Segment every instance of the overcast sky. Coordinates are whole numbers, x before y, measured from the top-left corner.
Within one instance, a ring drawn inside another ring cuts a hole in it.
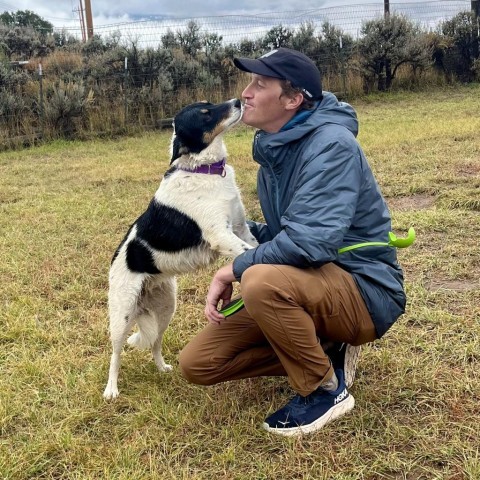
[[[150,16],[161,15],[170,15],[178,17],[212,16],[268,12],[277,12],[314,9],[356,4],[383,4],[383,0],[304,0],[300,3],[289,0],[187,0],[180,1],[170,0],[91,0],[94,26],[145,19]],[[78,12],[79,0],[0,0],[0,12],[6,11],[30,10],[36,13],[56,27],[70,27],[78,25]],[[417,3],[423,0],[399,0],[400,3]]]
[[[355,38],[359,37],[363,22],[382,16],[384,0],[257,0],[90,0],[92,8],[94,33],[105,37],[114,33],[120,33],[123,41],[135,40],[140,47],[154,46],[158,45],[163,34],[170,30],[177,31],[185,28],[189,19],[196,18],[203,32],[218,32],[226,43],[234,43],[245,38],[259,38],[274,25],[282,24],[294,30],[304,22],[311,21],[318,26],[327,21],[338,27],[345,33]],[[79,0],[0,0],[0,12],[4,11],[31,10],[52,24],[57,29],[64,27],[74,36],[81,37],[79,14]],[[418,23],[425,29],[435,29],[441,20],[451,18],[460,11],[470,9],[470,0],[390,0],[390,11],[405,15]],[[161,22],[161,16],[167,16],[167,20]]]

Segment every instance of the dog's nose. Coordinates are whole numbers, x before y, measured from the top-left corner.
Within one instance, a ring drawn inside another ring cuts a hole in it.
[[[237,108],[241,108],[241,101],[238,99],[236,99],[234,103],[234,107]]]

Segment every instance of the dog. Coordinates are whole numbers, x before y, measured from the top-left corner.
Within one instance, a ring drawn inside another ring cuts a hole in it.
[[[133,223],[114,255],[110,268],[108,301],[112,351],[108,381],[103,395],[107,399],[116,398],[119,394],[117,383],[119,372],[121,351],[129,333],[136,323],[139,330],[128,338],[128,344],[138,348],[151,348],[154,360],[160,372],[170,371],[173,367],[165,363],[162,353],[162,337],[175,312],[176,306],[176,276],[207,266],[222,255],[234,257],[258,245],[246,223],[245,212],[231,166],[226,164],[227,151],[222,136],[241,119],[242,106],[238,98],[219,104],[201,102],[188,105],[174,117],[170,165],[146,211]]]

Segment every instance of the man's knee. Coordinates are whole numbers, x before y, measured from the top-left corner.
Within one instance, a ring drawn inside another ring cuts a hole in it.
[[[188,344],[179,354],[179,365],[182,376],[190,383],[201,385],[209,385],[213,383],[208,381],[208,376],[206,371],[208,367],[199,357],[198,352],[191,351]]]
[[[258,264],[250,267],[243,273],[241,281],[241,287],[242,297],[245,303],[248,304],[250,299],[261,298],[267,297],[271,291],[275,289],[280,274],[278,270],[274,265],[266,264]]]

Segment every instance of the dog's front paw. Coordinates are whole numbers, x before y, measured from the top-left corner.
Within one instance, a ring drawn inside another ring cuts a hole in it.
[[[173,369],[172,365],[164,363],[163,365],[158,365],[158,369],[160,372],[167,373],[172,371]]]
[[[109,385],[107,385],[103,394],[103,397],[107,400],[109,400],[117,398],[119,395],[119,391],[117,387],[112,387]]]

